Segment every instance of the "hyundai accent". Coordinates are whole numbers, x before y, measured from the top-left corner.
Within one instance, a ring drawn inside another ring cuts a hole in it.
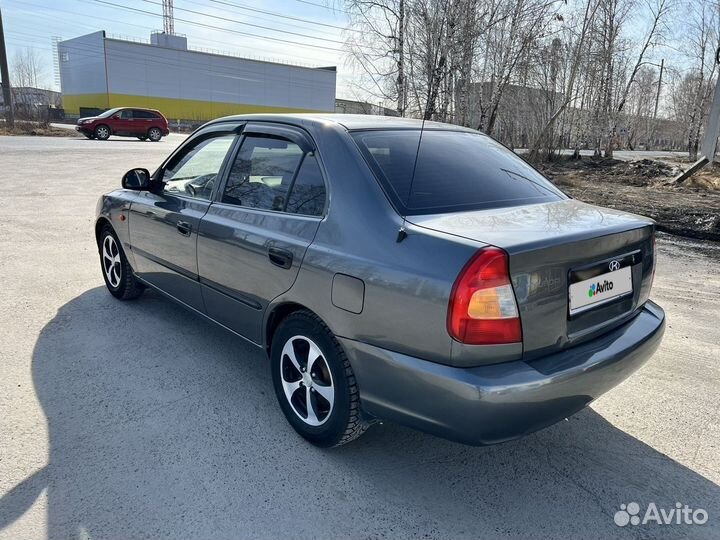
[[[241,115],[214,120],[197,130],[153,172],[134,168],[123,177],[122,188],[99,199],[95,231],[104,280],[111,294],[121,300],[134,299],[148,286],[268,352],[277,402],[292,427],[308,441],[325,448],[350,442],[377,420],[389,420],[466,444],[485,445],[510,440],[553,424],[577,412],[637,370],[659,346],[664,330],[664,312],[649,299],[655,268],[655,226],[651,219],[580,202],[567,196],[523,160],[485,134],[457,126],[399,118],[352,115]]]

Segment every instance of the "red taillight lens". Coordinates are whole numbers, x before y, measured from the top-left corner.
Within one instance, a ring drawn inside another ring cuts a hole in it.
[[[449,304],[447,324],[449,334],[458,341],[468,344],[498,344],[520,342],[522,337],[520,320],[514,294],[510,280],[507,253],[499,248],[489,247],[481,250],[467,263],[454,283]]]

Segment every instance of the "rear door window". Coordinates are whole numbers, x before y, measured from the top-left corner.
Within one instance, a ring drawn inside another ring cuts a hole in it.
[[[223,193],[222,202],[242,206],[266,210],[284,211],[289,190],[304,153],[297,144],[281,137],[258,134],[246,136],[231,170]]]
[[[489,137],[478,133],[427,129],[420,138],[420,130],[357,131],[352,135],[397,210],[403,215],[440,213],[515,206],[561,200],[567,197],[538,172],[515,154]]]
[[[286,210],[287,212],[314,216],[321,216],[324,212],[326,197],[326,190],[322,174],[316,157],[314,153],[309,153],[305,155],[289,194]]]

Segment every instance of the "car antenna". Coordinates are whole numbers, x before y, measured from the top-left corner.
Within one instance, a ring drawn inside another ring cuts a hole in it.
[[[426,105],[422,113],[423,113],[420,133],[409,186],[408,191],[408,203],[412,193],[412,188],[414,181],[420,148],[423,135],[425,122],[427,118],[430,101],[430,97],[433,89],[429,86],[427,94]],[[404,213],[402,217],[403,221],[396,238],[396,242],[399,243],[403,241],[408,235],[406,229],[406,214]],[[439,30],[439,35],[441,35],[444,30],[444,26],[447,18],[447,11],[448,1],[446,1],[444,5],[444,11],[445,11],[441,26]],[[437,46],[434,53],[434,60],[433,67],[437,64],[438,59],[437,57],[440,47]],[[432,81],[431,77],[429,80]]]
[[[427,112],[427,104],[423,113],[420,133],[416,150],[416,155],[414,161],[408,192],[408,203],[412,193],[412,188],[414,180],[417,164],[420,147],[422,139]],[[403,221],[397,235],[396,242],[399,243],[403,241],[408,235],[405,227],[406,223],[406,215],[404,212],[403,217]],[[428,100],[429,102],[429,95]]]

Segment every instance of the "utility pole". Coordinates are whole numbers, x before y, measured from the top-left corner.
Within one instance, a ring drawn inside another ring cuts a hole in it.
[[[6,120],[9,128],[14,128],[14,115],[12,99],[6,50],[2,18],[2,14],[0,10],[0,76],[2,79],[2,90],[4,102],[6,109]]]
[[[709,162],[713,161],[715,156],[718,139],[720,135],[720,77],[718,77],[714,94],[713,100],[707,122],[704,142],[702,148],[702,152]],[[719,66],[720,64],[720,47],[717,56]]]

